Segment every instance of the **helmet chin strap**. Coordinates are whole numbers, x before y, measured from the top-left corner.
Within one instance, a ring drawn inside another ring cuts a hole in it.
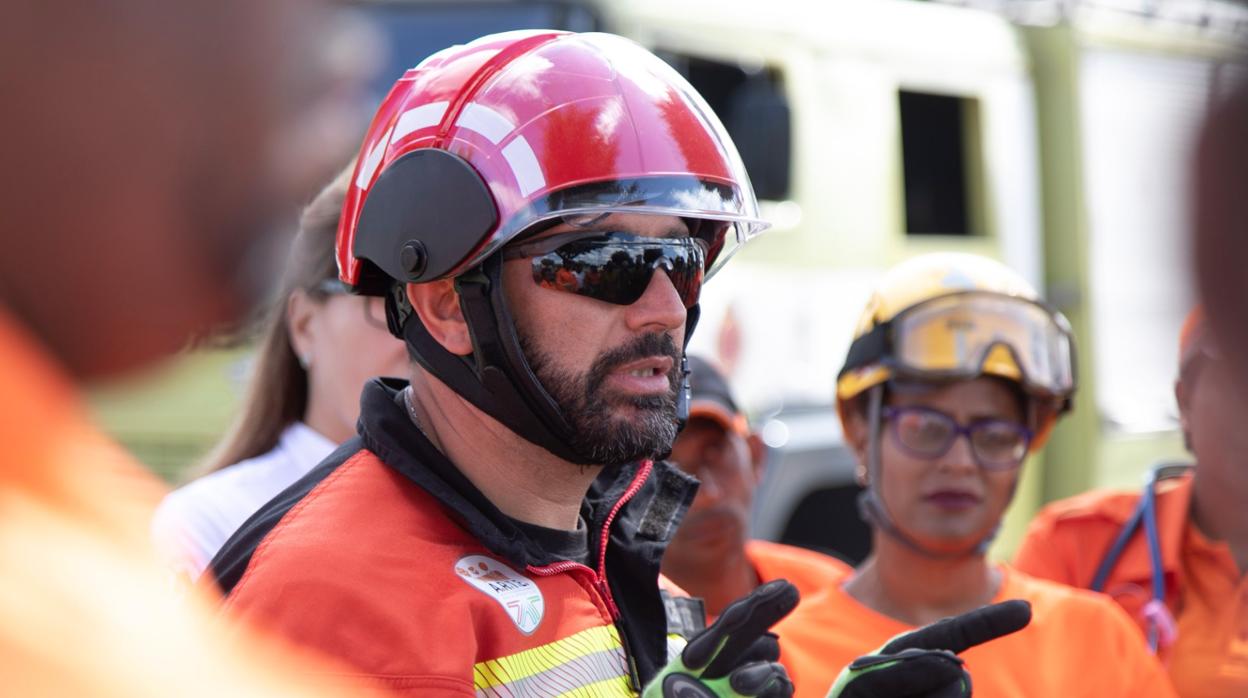
[[[688,421],[691,401],[691,386],[690,379],[691,371],[688,366],[687,349],[689,339],[697,324],[700,317],[700,305],[696,304],[688,309],[680,361],[676,406],[677,432],[683,431]],[[663,453],[656,455],[656,460],[666,460],[670,457],[673,444]]]
[[[911,550],[927,558],[949,560],[984,556],[1000,529],[1000,522],[982,539],[970,548],[952,551],[938,551],[925,546],[901,530],[887,510],[877,484],[881,482],[882,468],[880,449],[882,435],[881,420],[884,392],[884,384],[878,384],[869,389],[868,402],[867,484],[857,501],[860,516],[870,525],[880,530]]]
[[[570,421],[534,373],[520,345],[519,337],[502,288],[500,254],[493,254],[479,267],[456,278],[455,285],[474,349],[472,356],[458,356],[450,353],[431,336],[418,317],[398,305],[400,300],[395,293],[388,303],[388,312],[394,315],[392,325],[398,325],[413,357],[420,365],[469,402],[525,439],[574,464],[601,465],[572,445],[574,430]],[[677,397],[677,417],[683,427],[689,411],[689,372],[684,352],[699,315],[696,304],[688,313],[680,366],[680,381]]]

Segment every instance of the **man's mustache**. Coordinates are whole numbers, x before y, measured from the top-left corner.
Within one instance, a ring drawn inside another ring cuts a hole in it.
[[[642,359],[658,356],[670,357],[673,362],[672,367],[668,374],[670,388],[673,393],[677,390],[680,367],[681,350],[668,333],[656,332],[638,337],[623,346],[605,352],[595,361],[590,370],[587,382],[587,388],[590,394],[596,393],[612,370],[622,365]]]

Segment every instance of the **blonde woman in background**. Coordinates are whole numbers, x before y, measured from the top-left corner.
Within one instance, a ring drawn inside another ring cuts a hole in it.
[[[168,495],[157,509],[152,526],[155,543],[177,572],[196,579],[228,537],[257,509],[311,469],[355,432],[360,390],[367,379],[377,375],[405,375],[407,358],[403,343],[388,334],[382,298],[349,295],[337,277],[333,241],[350,177],[347,169],[304,209],[290,255],[282,290],[264,320],[250,378],[237,420],[206,460],[202,476]]]

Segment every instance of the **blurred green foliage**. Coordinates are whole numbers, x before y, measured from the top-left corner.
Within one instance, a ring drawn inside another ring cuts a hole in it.
[[[250,354],[249,348],[235,349],[201,349],[187,352],[147,372],[105,385],[94,386],[88,393],[89,407],[104,430],[123,444],[144,464],[170,483],[180,483],[200,458],[210,449],[228,426],[240,399]]]

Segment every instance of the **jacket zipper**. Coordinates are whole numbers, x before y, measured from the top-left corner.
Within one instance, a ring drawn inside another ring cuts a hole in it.
[[[609,613],[615,625],[624,649],[629,671],[630,683],[634,691],[638,692],[642,689],[640,675],[635,658],[631,650],[620,610],[615,602],[606,577],[605,560],[610,528],[618,512],[642,487],[653,469],[653,461],[642,461],[641,467],[629,486],[613,506],[604,522],[600,533],[597,571],[583,564],[571,561],[562,561],[539,567],[530,565],[526,569],[531,573],[542,576],[551,576],[567,572],[583,570],[588,575],[594,586],[605,602]]]

